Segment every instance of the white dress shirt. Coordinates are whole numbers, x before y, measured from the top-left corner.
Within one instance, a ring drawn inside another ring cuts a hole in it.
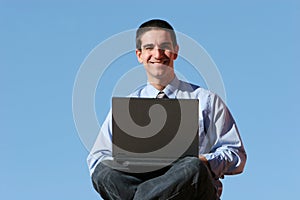
[[[229,110],[220,97],[209,91],[198,86],[179,80],[176,76],[170,84],[169,83],[163,91],[169,98],[199,99],[199,155],[205,156],[208,161],[214,178],[217,180],[225,175],[237,174],[242,172],[246,161],[246,154],[235,122]],[[111,110],[105,120],[101,128],[100,132],[92,149],[87,159],[90,172],[91,175],[98,163],[106,159],[112,159],[112,127]],[[141,87],[131,94],[130,97],[151,98],[155,98],[160,91],[148,83]]]

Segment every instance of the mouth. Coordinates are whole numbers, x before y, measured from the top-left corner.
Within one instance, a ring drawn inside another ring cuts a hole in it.
[[[163,60],[161,61],[149,61],[150,64],[155,65],[168,65],[169,61],[167,60]]]

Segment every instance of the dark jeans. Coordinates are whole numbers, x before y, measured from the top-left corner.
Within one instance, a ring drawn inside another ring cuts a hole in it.
[[[206,165],[201,162],[198,158],[192,157],[185,157],[175,162],[172,166],[163,168],[152,172],[142,173],[127,173],[113,169],[101,163],[97,166],[92,176],[93,185],[97,192],[106,200],[154,200],[159,199],[164,200],[168,199],[169,200],[214,200],[218,199],[214,185],[209,171]]]

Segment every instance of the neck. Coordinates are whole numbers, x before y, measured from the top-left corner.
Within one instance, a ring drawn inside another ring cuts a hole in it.
[[[149,83],[153,86],[157,89],[157,90],[162,91],[166,86],[154,83]]]
[[[160,79],[148,78],[148,82],[154,87],[158,90],[161,91],[174,79],[175,75],[173,74],[167,78],[163,79]]]

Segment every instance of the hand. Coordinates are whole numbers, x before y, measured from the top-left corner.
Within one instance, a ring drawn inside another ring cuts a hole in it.
[[[205,159],[207,158],[202,155],[199,155],[199,159],[205,164],[212,174],[213,178],[215,176],[211,169],[211,168],[207,159]]]
[[[199,155],[199,159],[205,164],[208,166],[208,164],[209,164],[207,159],[205,159],[207,158],[202,155]]]

